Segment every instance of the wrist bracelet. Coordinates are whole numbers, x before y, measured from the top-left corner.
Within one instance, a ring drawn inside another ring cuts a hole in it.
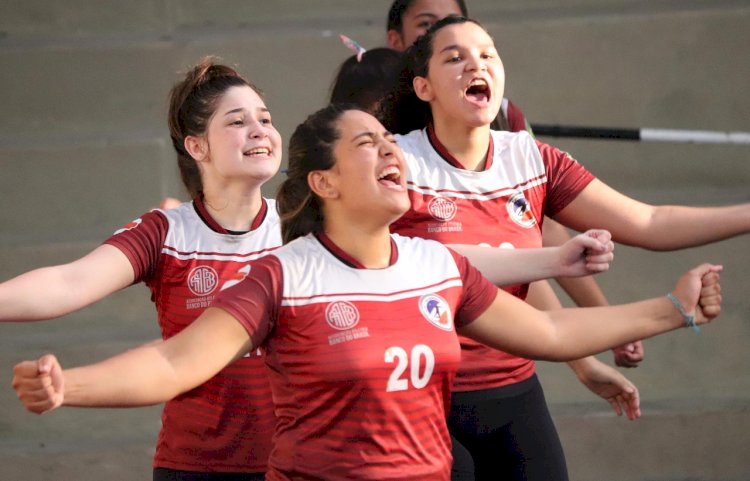
[[[694,315],[688,315],[685,310],[683,306],[677,298],[670,292],[665,296],[671,301],[675,308],[679,311],[683,318],[686,327],[691,327],[696,333],[700,333],[700,327],[696,323]]]

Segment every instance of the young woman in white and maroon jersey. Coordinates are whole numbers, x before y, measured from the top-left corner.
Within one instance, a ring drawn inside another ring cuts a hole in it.
[[[204,382],[228,364],[263,345],[278,419],[267,474],[267,480],[359,480],[448,481],[451,464],[450,440],[445,419],[453,376],[461,357],[456,331],[487,344],[526,356],[554,360],[577,358],[637,338],[645,338],[686,325],[707,323],[720,312],[719,267],[705,264],[681,276],[670,295],[620,306],[541,312],[489,283],[465,258],[436,241],[391,235],[388,226],[409,208],[404,158],[393,137],[375,118],[363,111],[332,105],[312,115],[297,128],[290,141],[288,175],[277,196],[285,245],[252,263],[252,268],[245,279],[221,293],[198,319],[172,338],[137,348],[97,364],[63,371],[53,354],[15,366],[13,386],[28,409],[41,413],[60,406],[136,406],[166,401]]]
[[[384,125],[395,133],[407,159],[411,210],[394,225],[394,232],[436,239],[446,243],[469,243],[511,246],[517,248],[541,246],[541,221],[546,214],[572,229],[584,229],[592,225],[603,226],[612,232],[614,241],[655,250],[670,250],[699,245],[750,232],[750,204],[711,208],[646,205],[622,195],[595,178],[567,154],[534,139],[526,133],[494,132],[490,127],[503,97],[504,69],[491,37],[478,22],[460,17],[448,17],[436,23],[407,53],[407,60],[396,92],[382,103]],[[452,434],[470,451],[475,468],[470,479],[498,479],[551,480],[567,479],[565,460],[531,360],[488,348],[472,339],[462,338],[462,359],[454,387],[449,424]],[[526,297],[526,284],[506,289],[520,298]],[[602,315],[601,322],[605,324],[610,320]]]
[[[332,103],[350,102],[372,113],[377,113],[381,102],[395,87],[401,68],[403,54],[387,48],[375,48],[358,55],[353,55],[342,63],[333,81],[330,99]],[[637,387],[619,371],[591,357],[570,363],[580,381],[592,391],[610,402],[617,414],[627,413],[629,420],[639,416],[639,397]],[[557,277],[558,281],[579,307],[591,307],[609,304],[592,276],[584,277]],[[452,441],[454,454],[453,477],[456,481],[473,479],[474,465],[468,452],[455,437]],[[539,281],[530,285],[530,293],[536,307],[547,309],[562,307],[547,281]],[[613,348],[617,365],[636,366],[638,361],[642,360],[642,343],[638,341]],[[542,235],[547,246],[550,236],[556,236],[552,245],[561,245],[571,239],[564,227],[546,218]],[[445,203],[442,216],[452,214],[452,205]]]
[[[282,155],[282,142],[259,90],[231,68],[206,58],[174,86],[170,94],[169,128],[183,182],[194,200],[171,210],[154,210],[125,226],[88,255],[69,264],[35,270],[0,285],[0,319],[18,321],[49,319],[73,312],[131,284],[143,282],[151,291],[163,337],[171,338],[196,319],[222,290],[240,281],[248,273],[248,262],[282,245],[275,200],[262,198],[261,186],[278,172]],[[165,404],[162,416],[162,427],[154,453],[154,481],[263,480],[275,421],[269,383],[260,353],[253,350],[224,369],[211,379]]]
[[[403,52],[415,42],[418,37],[423,35],[438,21],[450,15],[469,17],[467,1],[463,0],[394,0],[389,9],[387,20],[387,45],[398,52]],[[563,289],[579,307],[589,307],[607,305],[608,301],[602,290],[592,277],[563,277],[555,279]],[[526,131],[532,134],[532,129],[521,109],[507,98],[503,97],[497,115],[491,124],[492,129],[515,132]],[[613,355],[616,365],[624,367],[637,367],[644,357],[643,344],[638,341],[613,348]],[[617,374],[602,364],[594,365],[578,363],[574,367],[579,378],[589,387],[598,392],[591,379],[598,378],[603,379],[617,377]],[[545,246],[558,246],[571,238],[564,227],[547,217],[543,223],[543,238]],[[547,305],[561,305],[547,283],[543,281],[531,287],[533,296]],[[637,392],[632,384],[620,375],[615,384],[623,385],[628,384],[633,393],[630,399],[637,400]],[[631,403],[628,413],[633,416],[639,407]],[[620,415],[620,408],[615,409]]]

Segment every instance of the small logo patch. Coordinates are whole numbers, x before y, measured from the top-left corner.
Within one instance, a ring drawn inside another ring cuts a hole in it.
[[[232,278],[226,281],[221,287],[220,291],[223,291],[228,288],[238,284],[246,278],[250,272],[251,266],[248,264],[239,269],[232,277]]]
[[[215,270],[209,266],[198,266],[191,270],[188,276],[188,287],[192,293],[198,296],[204,296],[210,294],[216,287],[218,283],[218,276]]]
[[[517,224],[525,228],[530,228],[536,224],[536,220],[529,204],[523,193],[524,192],[518,192],[509,198],[506,204],[507,211],[511,219]]]
[[[337,301],[329,304],[326,309],[325,315],[328,325],[333,328],[339,330],[345,330],[350,329],[357,325],[359,318],[359,313],[356,307],[348,301]]]
[[[457,212],[457,206],[453,200],[445,197],[433,197],[428,204],[428,211],[434,219],[445,222],[452,220],[455,216]]]
[[[419,307],[422,314],[430,323],[443,330],[447,331],[451,331],[453,327],[453,320],[448,303],[441,297],[435,294],[428,294],[421,297],[419,301]]]
[[[121,233],[125,231],[133,229],[140,225],[142,223],[142,219],[141,218],[137,218],[122,227],[114,232],[113,236],[114,235]]]

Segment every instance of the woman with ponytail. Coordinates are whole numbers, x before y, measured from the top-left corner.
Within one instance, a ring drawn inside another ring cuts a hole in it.
[[[245,279],[221,292],[204,313],[180,333],[164,341],[146,345],[93,365],[63,370],[53,354],[17,364],[13,384],[21,401],[33,412],[45,412],[61,406],[136,406],[163,402],[189,391],[258,347],[263,346],[277,415],[273,446],[266,480],[365,480],[446,481],[450,478],[451,446],[445,418],[453,376],[461,357],[457,332],[488,345],[528,357],[555,360],[575,359],[616,345],[690,325],[706,324],[720,313],[719,266],[703,265],[683,275],[668,296],[618,306],[541,312],[491,284],[464,257],[439,242],[390,234],[389,226],[409,209],[405,160],[392,135],[373,117],[364,111],[333,105],[310,116],[292,135],[289,148],[289,176],[282,185],[277,198],[286,245],[255,261]]]
[[[89,254],[68,264],[37,269],[0,284],[0,321],[34,321],[56,318],[85,307],[125,287],[142,282],[149,288],[158,314],[159,327],[165,339],[173,337],[196,319],[222,290],[238,282],[249,271],[248,263],[281,245],[278,217],[274,201],[261,196],[261,186],[278,172],[282,155],[282,142],[259,90],[232,68],[207,57],[188,72],[170,91],[168,125],[183,183],[193,200],[170,210],[153,210],[126,225]],[[154,481],[263,480],[275,421],[268,379],[259,350],[253,350],[218,372],[209,381],[166,403],[162,415],[162,426],[154,455]]]

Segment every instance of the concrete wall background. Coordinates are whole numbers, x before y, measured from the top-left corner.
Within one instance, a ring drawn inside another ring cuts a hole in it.
[[[164,194],[183,197],[165,124],[166,96],[171,84],[202,55],[214,54],[235,65],[263,90],[284,139],[305,116],[324,104],[335,69],[349,54],[336,37],[343,32],[369,48],[383,44],[387,1],[343,0],[218,1],[158,0],[57,2],[0,0],[0,203],[0,281],[39,266],[71,261],[89,251],[118,227],[155,205]],[[506,0],[469,0],[472,16],[484,22],[495,38],[507,70],[507,96],[519,104],[532,122],[580,125],[750,131],[750,54],[750,2],[725,0]],[[723,317],[698,336],[686,331],[646,341],[646,362],[626,374],[640,387],[644,417],[633,423],[613,417],[607,405],[584,389],[565,366],[540,363],[539,371],[565,447],[573,480],[750,480],[750,384],[748,271],[750,266],[748,236],[669,254],[618,246],[614,267],[598,279],[613,303],[666,293],[680,273],[705,260],[725,264]],[[159,336],[145,286],[135,286],[64,319],[29,325],[0,325],[0,479],[149,479],[151,454],[159,422],[159,407],[130,410],[61,410],[39,418],[23,411],[10,386],[12,364],[54,350],[66,365],[90,362]],[[750,201],[750,147],[637,142],[542,139],[566,149],[609,185],[635,198],[654,203],[717,205]],[[277,184],[270,182],[266,194],[272,195]]]

